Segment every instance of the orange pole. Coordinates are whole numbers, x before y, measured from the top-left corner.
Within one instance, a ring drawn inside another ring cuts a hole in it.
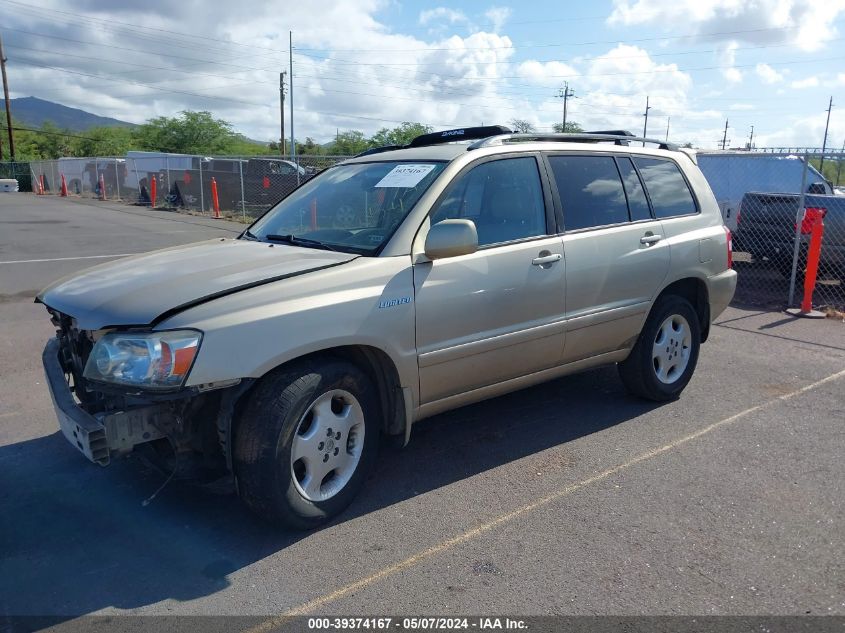
[[[61,191],[60,195],[63,197],[67,197],[68,195],[68,191],[65,177],[63,173],[61,175]]]
[[[156,177],[152,175],[150,186],[150,191],[151,207],[154,208],[156,204],[157,188],[157,184]]]
[[[45,195],[45,181],[44,174],[40,174],[39,185],[39,191],[41,195]]]
[[[317,220],[317,201],[316,197],[312,199],[310,207],[310,227],[312,231],[318,229]]]
[[[806,213],[812,223],[811,235],[808,255],[807,266],[804,282],[804,295],[801,307],[801,312],[812,312],[812,297],[816,282],[824,227],[823,219],[824,213],[818,209],[811,208],[806,210]]]
[[[104,178],[103,174],[101,172],[99,181],[100,191],[100,200],[105,201],[106,199],[105,185]]]
[[[220,214],[218,192],[216,180],[213,176],[211,182],[211,191],[213,206],[214,214],[214,218],[218,219],[221,217]]]

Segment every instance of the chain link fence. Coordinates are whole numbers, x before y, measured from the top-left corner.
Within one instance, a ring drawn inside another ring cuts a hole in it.
[[[7,162],[0,162],[0,179],[14,179],[18,181],[18,187],[20,192],[32,192],[29,162],[5,161]]]
[[[280,200],[300,184],[325,169],[347,158],[343,156],[297,156],[296,162],[271,156],[229,157],[215,157],[139,152],[130,152],[124,157],[63,158],[53,160],[30,161],[28,171],[34,191],[49,195],[61,195],[63,177],[68,196],[124,202],[130,204],[202,214],[250,221]]]
[[[812,304],[818,308],[845,309],[845,192],[840,187],[845,157],[842,152],[783,153],[769,152],[701,152],[697,154],[698,164],[710,184],[721,210],[724,221],[733,234],[734,266],[739,275],[735,302],[764,307],[781,308],[800,304],[803,296],[805,279],[810,261],[810,244],[814,226],[819,216],[824,226]]]
[[[777,151],[769,150],[697,152],[697,160],[717,199],[726,225],[733,231],[734,267],[738,273],[737,303],[774,309],[799,305],[803,297],[815,218],[820,216],[824,226],[813,297],[815,308],[845,309],[845,152],[808,149]],[[215,203],[221,217],[250,221],[293,190],[300,183],[348,157],[344,156],[298,156],[296,163],[277,157],[212,157],[140,152],[130,152],[124,157],[70,158],[31,162],[26,174],[15,173],[22,191],[43,189],[43,194],[60,195],[62,175],[70,196],[93,198],[215,216]],[[26,163],[1,163],[0,172],[12,174]],[[155,201],[153,197],[153,178],[156,183]]]

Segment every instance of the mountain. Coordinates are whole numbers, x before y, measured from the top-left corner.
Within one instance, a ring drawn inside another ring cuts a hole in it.
[[[86,111],[33,97],[11,98],[10,103],[12,115],[15,120],[30,126],[39,127],[46,121],[50,121],[60,128],[76,131],[84,131],[92,127],[107,126],[134,127],[134,124],[112,118],[96,115]],[[5,113],[5,108],[0,100],[0,112]]]

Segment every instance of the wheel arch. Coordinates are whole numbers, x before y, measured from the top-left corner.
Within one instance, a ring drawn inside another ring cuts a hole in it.
[[[323,359],[343,359],[355,365],[369,376],[377,389],[382,414],[381,431],[387,435],[407,439],[408,427],[412,422],[407,413],[409,409],[406,402],[406,395],[402,388],[398,370],[395,364],[388,354],[377,347],[366,345],[341,345],[314,351],[290,359],[270,369],[258,379],[251,379],[249,386],[238,392],[229,417],[227,429],[219,429],[228,440],[223,446],[228,465],[231,469],[231,439],[234,427],[241,415],[255,386],[268,374],[293,363]]]
[[[655,304],[664,296],[674,295],[682,297],[689,301],[698,315],[701,333],[701,343],[705,343],[709,336],[710,326],[710,308],[708,287],[704,280],[697,277],[687,277],[672,282],[664,288],[655,299]]]

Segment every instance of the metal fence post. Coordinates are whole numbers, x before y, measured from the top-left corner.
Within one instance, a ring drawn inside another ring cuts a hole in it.
[[[202,156],[198,157],[199,169],[199,182],[200,204],[200,209],[201,213],[205,214],[204,199],[203,183],[202,174]]]
[[[169,161],[169,156],[165,154],[165,163],[167,183],[167,191],[164,197],[167,202],[170,194],[171,188],[170,176]]]
[[[245,210],[245,196],[243,174],[243,161],[239,159],[238,164],[239,164],[240,184],[241,195],[242,217],[245,222],[246,215]]]
[[[802,182],[798,208],[796,216],[794,242],[793,254],[788,303],[789,307],[793,305],[799,255],[801,236],[801,227],[805,206],[805,199],[807,175],[809,168],[809,154],[805,151],[804,158],[804,164],[802,174]]]
[[[119,181],[119,159],[115,158],[115,173],[116,195],[116,199],[121,200],[120,186]]]
[[[137,168],[137,160],[133,158],[132,161],[133,170],[135,174],[135,182],[136,184],[138,197],[136,201],[140,203],[142,202],[141,197],[141,186]]]

